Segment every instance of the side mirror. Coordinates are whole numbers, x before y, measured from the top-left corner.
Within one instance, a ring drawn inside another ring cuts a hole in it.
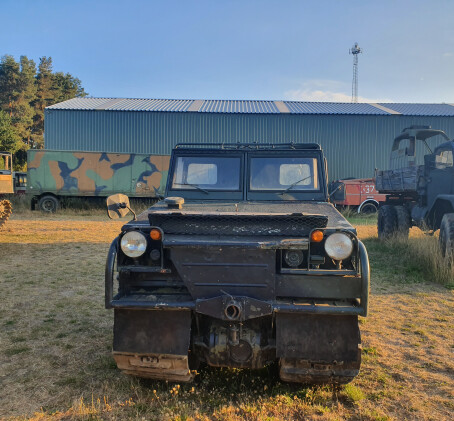
[[[106,201],[107,203],[107,211],[109,219],[116,219],[125,217],[131,210],[128,196],[121,194],[116,194],[108,197]]]

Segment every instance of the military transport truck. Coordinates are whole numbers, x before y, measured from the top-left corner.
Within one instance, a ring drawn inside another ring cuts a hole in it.
[[[55,212],[60,208],[61,199],[66,197],[105,198],[112,194],[119,192],[138,198],[155,198],[164,192],[170,156],[115,153],[83,152],[41,150],[28,150],[27,193],[32,196],[32,209],[38,208],[44,212]]]
[[[443,131],[432,129],[428,126],[413,126],[404,130],[394,139],[390,159],[390,169],[377,171],[376,176],[376,189],[381,193],[387,194],[386,203],[379,208],[378,221],[378,234],[381,239],[396,234],[407,237],[411,226],[417,226],[426,231],[434,232],[440,229],[439,239],[442,255],[453,258],[454,246],[454,175],[453,158],[454,144]],[[434,150],[431,149],[428,142],[436,137],[442,141],[436,142]]]
[[[256,368],[278,361],[282,381],[310,383],[347,383],[359,373],[361,357],[358,316],[367,316],[369,287],[369,264],[367,252],[350,223],[328,202],[326,162],[321,148],[315,144],[182,144],[172,151],[165,198],[123,226],[120,234],[112,243],[108,254],[105,276],[105,307],[114,309],[114,329],[113,356],[122,372],[138,376],[175,381],[191,381],[200,362],[217,367]],[[108,213],[111,218],[123,216],[130,210],[128,198],[122,194],[108,198]]]

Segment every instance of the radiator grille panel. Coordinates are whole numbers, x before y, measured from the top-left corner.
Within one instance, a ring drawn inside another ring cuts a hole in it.
[[[222,235],[245,236],[307,236],[312,229],[319,228],[325,228],[328,220],[327,216],[317,215],[225,215],[218,214],[202,215],[187,215],[172,213],[174,214],[150,214],[149,217],[151,225],[161,227],[165,233],[179,235]]]

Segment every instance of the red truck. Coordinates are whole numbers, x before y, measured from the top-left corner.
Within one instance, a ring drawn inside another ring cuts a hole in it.
[[[375,189],[375,178],[366,178],[364,179],[352,179],[336,180],[329,185],[329,189],[331,200],[337,207],[350,207],[356,209],[361,214],[368,214],[377,212],[380,202],[386,202],[386,194],[379,194]]]

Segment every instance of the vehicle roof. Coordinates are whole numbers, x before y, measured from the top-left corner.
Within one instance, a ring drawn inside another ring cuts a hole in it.
[[[312,143],[286,143],[282,144],[266,143],[259,143],[255,142],[251,143],[243,143],[240,142],[236,143],[184,143],[178,144],[174,147],[174,151],[179,150],[188,150],[221,151],[252,151],[275,150],[279,151],[292,150],[321,150],[320,144]]]
[[[428,126],[421,128],[423,126],[412,126],[412,127],[404,129],[402,133],[395,138],[394,142],[399,142],[404,139],[409,139],[414,137],[419,140],[425,140],[429,138],[437,135],[441,135],[443,137],[447,140],[449,140],[449,138],[444,131],[432,129]]]

